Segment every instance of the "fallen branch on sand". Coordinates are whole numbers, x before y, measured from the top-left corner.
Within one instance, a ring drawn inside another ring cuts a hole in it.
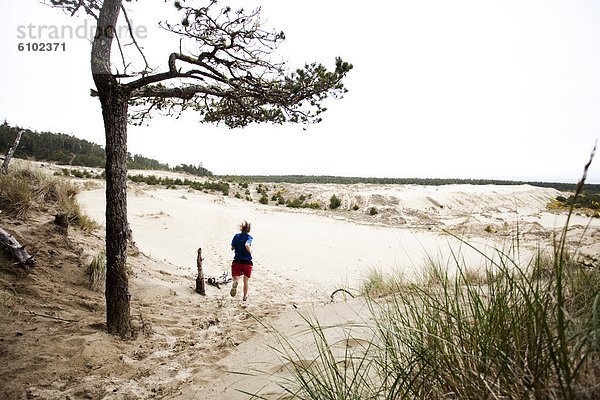
[[[334,300],[334,295],[338,293],[339,292],[343,292],[349,295],[350,297],[355,298],[355,296],[347,290],[342,288],[336,290],[330,295],[332,303]]]
[[[63,322],[76,323],[82,322],[77,320],[66,319],[58,317],[51,316],[46,314],[42,314],[31,311],[25,308],[26,310],[27,311],[32,315],[40,317],[47,318]]]
[[[217,277],[207,277],[205,278],[207,283],[216,287],[219,289],[221,284],[226,284],[232,281],[232,277],[230,276],[229,275],[227,271],[225,271],[221,276]]]
[[[33,267],[35,263],[35,258],[27,253],[24,246],[20,245],[20,243],[10,234],[4,230],[5,229],[0,228],[0,244],[1,244],[8,248],[8,249],[21,266],[26,268]]]

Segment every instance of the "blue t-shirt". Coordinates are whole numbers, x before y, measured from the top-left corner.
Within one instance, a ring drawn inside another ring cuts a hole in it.
[[[249,234],[245,233],[238,233],[233,237],[232,241],[231,246],[234,247],[235,253],[234,260],[252,261],[252,256],[248,251],[245,246],[246,243],[251,244],[253,239]]]

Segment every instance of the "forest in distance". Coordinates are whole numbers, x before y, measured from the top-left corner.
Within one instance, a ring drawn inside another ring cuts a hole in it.
[[[455,184],[490,185],[512,185],[529,184],[534,186],[554,188],[564,192],[574,191],[576,183],[527,181],[484,179],[424,178],[391,178],[369,177],[352,177],[321,175],[215,175],[202,165],[182,164],[172,167],[167,164],[137,154],[133,155],[128,154],[128,169],[159,170],[185,172],[198,176],[205,176],[231,182],[281,183],[348,184],[410,184],[435,186]],[[25,132],[15,153],[15,157],[40,161],[55,162],[60,165],[66,165],[86,167],[105,168],[105,151],[101,145],[63,133],[39,132],[23,129]],[[13,144],[18,131],[22,129],[16,126],[12,126],[6,120],[0,127],[0,154],[4,154]],[[600,194],[600,184],[589,184],[585,185],[585,192],[589,194]]]
[[[14,155],[15,157],[40,161],[55,162],[60,165],[67,165],[98,168],[104,168],[106,163],[105,150],[101,145],[63,133],[43,132],[37,132],[10,125],[5,121],[0,127],[0,154],[4,154],[13,144],[19,130],[24,131],[18,147]],[[129,169],[158,170],[185,172],[199,176],[213,176],[212,172],[205,168],[201,164],[195,165],[182,164],[172,167],[165,163],[137,154],[133,155],[128,153],[128,161],[127,165]]]

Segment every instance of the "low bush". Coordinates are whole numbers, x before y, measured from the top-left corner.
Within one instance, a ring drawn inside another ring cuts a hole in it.
[[[336,209],[340,207],[341,205],[341,199],[339,199],[334,193],[330,199],[329,209]]]

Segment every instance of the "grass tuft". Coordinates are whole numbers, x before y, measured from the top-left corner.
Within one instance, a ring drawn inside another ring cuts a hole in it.
[[[106,276],[106,257],[104,253],[100,253],[94,256],[90,264],[87,269],[86,273],[88,278],[88,284],[90,289],[96,291],[103,291],[105,286]]]
[[[76,199],[78,188],[70,182],[57,177],[48,176],[39,171],[25,168],[23,169],[13,169],[9,175],[0,175],[0,208],[9,215],[21,219],[27,219],[34,210],[42,210],[47,211],[51,208],[54,213],[66,215],[69,221],[80,227],[85,231],[91,232],[99,228],[98,224],[85,215]]]

